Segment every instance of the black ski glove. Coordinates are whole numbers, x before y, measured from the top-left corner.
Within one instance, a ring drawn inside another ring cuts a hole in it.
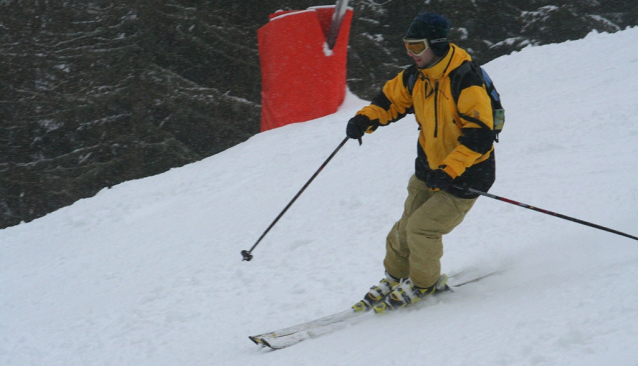
[[[360,139],[372,124],[370,120],[366,115],[358,114],[349,120],[347,125],[346,132],[347,137],[354,139]]]
[[[427,179],[426,183],[427,187],[433,190],[444,190],[450,186],[454,179],[447,173],[442,169],[446,168],[443,166],[437,169],[430,172]]]

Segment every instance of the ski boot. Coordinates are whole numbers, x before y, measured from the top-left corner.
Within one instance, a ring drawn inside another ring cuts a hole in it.
[[[436,284],[433,285],[427,288],[420,288],[413,285],[410,279],[400,282],[393,290],[390,294],[386,296],[384,301],[380,302],[373,306],[375,313],[380,314],[400,307],[404,307],[416,303],[424,297],[431,295],[438,292],[448,291],[450,289],[446,284],[449,278],[446,274],[442,274]]]
[[[381,280],[378,285],[371,287],[370,291],[365,295],[363,299],[352,306],[352,309],[356,312],[363,312],[368,310],[373,307],[377,304],[381,303],[384,299],[401,280],[396,278],[395,278],[386,272],[386,277]]]

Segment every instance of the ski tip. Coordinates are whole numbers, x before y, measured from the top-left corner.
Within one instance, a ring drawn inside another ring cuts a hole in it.
[[[257,345],[264,346],[262,347],[267,347],[271,349],[275,350],[279,349],[279,347],[275,347],[270,344],[267,340],[258,336],[249,336],[248,338],[252,341]]]

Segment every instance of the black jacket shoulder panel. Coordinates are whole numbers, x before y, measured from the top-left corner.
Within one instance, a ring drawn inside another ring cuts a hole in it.
[[[451,85],[452,91],[452,95],[457,103],[461,92],[461,91],[472,86],[481,86],[484,84],[480,69],[480,68],[470,61],[465,61],[463,64],[450,72],[449,76],[452,81]]]

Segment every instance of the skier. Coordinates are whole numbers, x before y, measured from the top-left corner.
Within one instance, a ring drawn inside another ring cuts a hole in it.
[[[468,72],[461,80],[461,90],[457,103],[452,96],[451,81],[457,68],[465,61],[471,61],[470,54],[447,40],[450,23],[441,15],[425,12],[419,14],[411,24],[403,40],[408,54],[415,63],[385,84],[382,90],[371,102],[348,121],[346,133],[349,138],[360,139],[363,135],[402,118],[408,113],[414,113],[420,128],[414,174],[409,180],[403,215],[394,225],[387,236],[384,264],[386,276],[364,296],[363,300],[352,306],[356,312],[372,308],[378,313],[415,303],[425,296],[440,291],[447,290],[447,276],[441,273],[440,260],[443,254],[442,236],[451,232],[464,218],[478,198],[477,194],[466,192],[465,187],[487,192],[495,180],[494,133],[492,107],[481,77],[475,72]]]

